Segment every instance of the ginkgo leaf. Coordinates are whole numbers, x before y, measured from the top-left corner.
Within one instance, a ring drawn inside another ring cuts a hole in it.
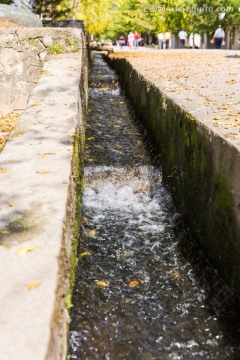
[[[13,202],[11,202],[7,205],[10,207],[14,207],[15,205],[15,203]]]
[[[96,285],[99,287],[109,287],[109,282],[105,281],[96,281]]]
[[[37,174],[46,174],[50,173],[50,172],[46,170],[41,170],[43,171],[36,171]]]
[[[0,174],[6,174],[7,172],[7,170],[5,169],[0,169]]]
[[[79,255],[82,257],[90,256],[91,254],[91,253],[86,251],[84,252],[83,252]]]
[[[98,230],[94,229],[89,231],[89,235],[94,236],[96,235],[97,231]]]
[[[213,121],[214,120],[221,120],[223,118],[221,117],[214,117]]]
[[[17,255],[19,257],[23,257],[28,253],[33,251],[39,248],[39,246],[37,245],[33,245],[31,246],[25,246],[18,250]]]
[[[53,152],[46,152],[44,153],[39,153],[37,154],[41,157],[49,156],[50,155],[54,155],[57,153]]]
[[[38,288],[40,286],[40,282],[36,281],[32,281],[34,282],[31,282],[27,284],[27,288],[28,290],[32,290]]]
[[[43,103],[40,102],[35,103],[31,104],[31,106],[39,106]]]
[[[136,287],[140,285],[141,284],[139,280],[134,280],[130,282],[129,282],[128,286],[131,287]]]

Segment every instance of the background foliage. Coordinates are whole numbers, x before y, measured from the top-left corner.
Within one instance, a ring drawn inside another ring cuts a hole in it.
[[[45,18],[62,19],[75,19],[84,20],[87,33],[94,34],[96,39],[116,39],[122,34],[126,35],[130,31],[137,31],[141,33],[156,34],[160,31],[164,32],[168,30],[173,33],[179,31],[182,27],[189,33],[193,32],[204,33],[212,33],[220,23],[225,30],[233,30],[236,25],[240,26],[240,0],[208,0],[208,2],[202,0],[113,0],[34,0],[34,10]],[[12,0],[0,0],[0,3],[9,4]],[[232,11],[223,11],[228,7],[232,7]],[[158,4],[162,6],[163,11],[157,8]],[[225,16],[221,19],[221,13],[225,12]],[[187,7],[192,8],[194,11],[188,11]],[[205,11],[200,11],[205,7]]]
[[[193,32],[204,33],[211,33],[221,24],[226,30],[232,30],[236,25],[240,25],[240,13],[239,8],[240,4],[239,0],[208,0],[207,5],[208,9],[206,9],[206,0],[115,0],[99,0],[95,1],[87,0],[81,0],[80,6],[74,15],[77,19],[83,19],[88,32],[96,35],[97,38],[107,38],[114,39],[118,38],[120,34],[126,34],[130,31],[137,31],[141,33],[156,34],[160,31],[164,32],[168,31],[177,33],[182,27],[189,33]],[[164,11],[155,8],[160,4],[164,7]],[[231,11],[225,11],[227,7],[232,7]],[[221,20],[221,13],[225,13],[224,17]],[[192,11],[187,10],[188,6]],[[205,11],[200,11],[204,9],[205,5]]]

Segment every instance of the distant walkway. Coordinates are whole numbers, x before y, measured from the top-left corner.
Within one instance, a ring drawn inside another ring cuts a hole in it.
[[[113,49],[116,55],[127,58],[134,67],[148,80],[161,88],[163,92],[172,98],[192,115],[202,119],[205,123],[216,131],[222,136],[229,139],[234,145],[240,148],[240,138],[239,134],[240,130],[240,97],[239,84],[240,62],[240,50],[211,50],[189,49],[179,49],[157,50],[145,47],[141,47],[131,50],[127,47],[120,48],[114,45]]]

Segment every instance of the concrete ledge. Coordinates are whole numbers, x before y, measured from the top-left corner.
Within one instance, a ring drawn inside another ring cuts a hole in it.
[[[6,113],[21,109],[25,109],[30,94],[32,90],[36,85],[40,76],[44,60],[47,54],[77,51],[81,49],[83,36],[81,31],[76,29],[30,28],[25,28],[21,29],[0,29],[0,83],[1,101],[0,113]]]
[[[0,338],[1,360],[22,360],[65,359],[67,352],[67,331],[69,318],[68,311],[71,304],[71,290],[73,283],[79,224],[79,216],[82,179],[81,168],[81,154],[84,111],[81,99],[84,95],[79,89],[86,89],[86,83],[80,84],[86,78],[84,56],[84,42],[79,52],[48,55],[44,62],[42,74],[37,85],[32,92],[26,109],[6,146],[0,155],[0,179],[1,197],[0,220],[0,259],[1,265],[0,288],[1,313],[0,318]],[[77,30],[79,39],[83,40],[81,31]]]
[[[183,107],[183,100],[172,97],[162,90],[160,82],[152,80],[142,74],[138,67],[141,60],[134,66],[130,58],[126,59],[127,55],[118,58],[110,55],[110,62],[120,75],[123,85],[131,99],[140,117],[143,121],[160,155],[164,178],[166,183],[170,188],[175,202],[199,243],[204,250],[209,259],[216,267],[238,297],[240,297],[240,192],[240,159],[239,142],[225,137],[219,129],[209,125],[203,121],[202,114],[185,101]],[[146,67],[152,67],[147,62]],[[153,74],[153,67],[150,73]]]

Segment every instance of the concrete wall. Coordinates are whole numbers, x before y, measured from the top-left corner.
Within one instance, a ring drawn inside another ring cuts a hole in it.
[[[81,30],[73,29],[20,29],[0,32],[0,37],[10,44],[6,51],[8,55],[4,72],[11,72],[10,81],[15,75],[8,63],[10,53],[17,58],[11,60],[16,72],[19,71],[17,79],[23,74],[28,83],[28,74],[23,69],[35,68],[37,73],[30,71],[35,77],[28,89],[35,86],[28,95],[29,99],[18,124],[0,155],[0,188],[1,196],[0,219],[0,302],[1,306],[0,319],[0,360],[44,360],[67,359],[67,337],[72,288],[74,283],[74,273],[77,259],[82,185],[82,149],[84,138],[84,121],[87,99],[87,69],[85,49],[85,40]],[[1,97],[1,106],[8,99]],[[11,89],[14,98],[14,80]]]
[[[30,94],[32,90],[36,85],[41,74],[44,60],[48,53],[60,53],[64,51],[68,52],[76,50],[80,47],[81,39],[75,30],[63,29],[54,30],[46,28],[32,28],[30,31],[28,27],[21,29],[0,29],[0,91],[1,95],[0,104],[0,113],[5,114],[17,110],[25,109]]]
[[[239,210],[240,204],[240,154],[238,149],[218,135],[179,106],[170,98],[166,97],[156,85],[150,83],[125,59],[113,59],[110,62],[120,75],[123,85],[145,126],[160,156],[164,180],[169,187],[175,202],[192,232],[209,259],[216,267],[238,297],[240,297],[240,214]]]

